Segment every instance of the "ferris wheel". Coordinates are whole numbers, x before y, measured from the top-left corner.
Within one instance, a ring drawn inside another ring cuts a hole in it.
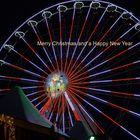
[[[125,134],[135,139],[139,140],[140,138],[137,133],[132,131],[136,129],[132,127],[132,120],[139,119],[140,115],[139,109],[140,105],[139,101],[140,97],[139,84],[140,86],[140,48],[140,21],[130,12],[114,4],[103,1],[80,0],[82,1],[68,1],[56,4],[41,11],[31,17],[16,29],[0,48],[0,94],[7,93],[17,86],[21,88],[25,95],[42,116],[52,123],[64,133],[68,133],[74,127],[76,122],[78,121],[82,122],[86,130],[91,134],[107,134],[112,135],[117,131]]]

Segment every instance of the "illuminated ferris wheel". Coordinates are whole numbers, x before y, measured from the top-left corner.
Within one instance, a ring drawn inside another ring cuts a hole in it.
[[[23,91],[25,95],[43,117],[48,121],[56,125],[56,127],[64,133],[68,133],[74,127],[76,122],[78,121],[82,122],[86,130],[91,134],[102,134],[106,133],[112,135],[117,130],[118,130],[129,135],[133,138],[139,140],[137,134],[133,134],[133,128],[131,126],[131,121],[126,123],[126,119],[132,118],[132,120],[139,119],[140,115],[138,108],[140,96],[139,86],[140,74],[139,72],[140,68],[140,21],[133,14],[124,9],[109,2],[101,1],[81,0],[83,1],[69,1],[57,4],[47,8],[39,12],[30,18],[17,28],[1,47],[0,50],[0,94],[11,91],[16,86],[20,87]]]

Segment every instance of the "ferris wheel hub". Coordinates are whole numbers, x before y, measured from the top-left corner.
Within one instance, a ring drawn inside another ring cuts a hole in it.
[[[68,80],[65,74],[61,71],[52,73],[47,77],[45,86],[46,92],[47,95],[48,93],[48,96],[54,99],[58,97],[63,94],[66,90],[66,88],[68,84]]]

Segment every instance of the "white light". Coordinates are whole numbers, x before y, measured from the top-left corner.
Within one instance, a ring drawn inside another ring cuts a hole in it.
[[[95,137],[93,136],[91,136],[89,140],[95,140]]]

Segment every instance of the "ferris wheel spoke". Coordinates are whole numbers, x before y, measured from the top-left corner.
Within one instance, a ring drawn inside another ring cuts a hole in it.
[[[116,67],[103,71],[90,75],[88,76],[91,77],[92,77],[100,75],[105,74],[109,72],[115,71],[119,69],[125,68],[136,64],[140,63],[140,60],[138,60],[136,61],[122,65]]]
[[[52,118],[54,112],[56,108],[56,105],[58,101],[58,98],[54,100],[53,106],[48,116],[49,116],[48,120],[50,121]]]
[[[71,70],[72,68],[69,67],[71,66],[71,64],[78,46],[78,43],[80,42],[81,36],[82,36],[83,32],[87,22],[87,19],[88,19],[91,10],[91,7],[90,6],[88,11],[85,20],[84,20],[84,23],[80,32],[80,34],[77,42],[76,45],[72,54],[71,59],[70,59],[70,63],[69,63],[68,69],[67,68],[68,76],[71,73]],[[69,68],[70,68],[70,71],[68,72]],[[73,67],[73,66],[72,66]]]
[[[140,95],[138,94],[124,92],[116,91],[102,89],[96,88],[87,87],[81,86],[77,86],[73,85],[70,87],[69,88],[73,90],[80,91],[77,89],[84,89],[92,91],[96,91],[93,93],[97,94],[104,93],[107,93],[102,95],[107,95],[111,96],[116,95],[119,97],[123,98],[130,97],[140,97]],[[97,92],[99,93],[96,93]]]
[[[42,86],[28,86],[24,87],[26,86],[20,88],[23,90],[35,89],[44,88],[44,86],[40,85]]]
[[[48,53],[45,48],[47,46],[42,45],[42,43],[41,43],[43,50],[45,53],[53,68],[55,71],[55,68],[51,59]],[[37,37],[39,42],[43,42],[41,38],[36,29],[38,27],[34,28],[36,27],[30,22],[32,28],[34,32]],[[49,71],[53,71],[51,70],[49,69]]]
[[[72,128],[74,125],[71,113],[69,105],[67,99],[66,101],[66,105],[68,112],[69,117]]]
[[[87,85],[92,84],[105,83],[109,83],[120,82],[129,81],[133,81],[137,80],[135,81],[140,80],[140,77],[125,77],[127,78],[113,79],[100,80],[90,81],[86,82],[82,81],[83,82],[76,82],[78,81],[74,82],[76,81],[71,82],[75,85]]]
[[[49,98],[44,106],[39,110],[41,114],[44,114],[45,110],[47,110],[52,101],[52,100],[53,99]]]
[[[57,113],[55,119],[56,124],[58,121],[59,116],[60,114],[61,102],[62,101],[61,96],[58,101]]]
[[[95,57],[89,62],[85,65],[87,66],[91,64],[91,63],[99,57],[111,47],[112,46],[109,46],[105,49]],[[116,40],[115,42],[117,42],[121,39],[132,30],[135,26],[136,25],[133,26],[128,30],[124,33],[117,39]]]
[[[50,122],[51,120],[53,115],[53,111],[52,111],[48,119]]]
[[[89,69],[88,72],[93,70],[98,67],[101,66],[106,63],[122,55],[123,54],[125,54],[127,52],[140,45],[140,42],[139,42],[134,45],[130,47],[115,55],[111,57],[107,60],[104,61]],[[73,76],[73,78],[75,74],[79,73],[83,68],[82,67],[79,71],[79,72],[75,73]],[[89,66],[87,64],[86,63],[85,67]]]
[[[62,58],[63,60],[63,54],[62,41],[62,17],[60,9],[59,12],[59,29],[60,43],[60,67],[62,71],[63,69],[63,63]]]
[[[72,82],[77,82],[78,80],[78,82],[82,80],[83,78],[84,81],[90,78],[88,75],[88,72],[85,70],[81,71],[83,72],[76,74],[73,78],[72,74],[71,76],[67,76],[69,77],[69,81]],[[82,76],[81,77],[81,75],[82,75]]]
[[[84,108],[81,104],[79,100],[78,102],[78,98],[77,100],[75,96],[74,98],[74,95],[70,94],[73,99],[74,99],[77,104],[82,110],[89,118],[95,125],[100,131],[103,135],[104,134],[104,130],[103,129],[93,118],[93,117],[90,116],[90,115]],[[70,91],[74,94],[74,93],[71,89]]]
[[[74,82],[73,80],[72,84],[77,85],[87,85],[92,84],[91,81],[83,82],[85,81],[79,82]]]
[[[48,30],[49,36],[51,43],[54,56],[56,62],[57,70],[59,70],[58,58],[57,58],[55,50],[53,43],[53,40],[52,35],[48,21],[48,20],[45,14],[43,14],[44,20],[45,18],[46,25]]]
[[[140,95],[139,94],[129,93],[125,92],[121,92],[109,90],[101,89],[93,88],[89,88],[90,90],[102,92],[106,93],[110,93],[116,95],[114,94],[118,95],[122,95],[126,96],[130,97],[128,96],[133,97],[140,97]]]
[[[58,107],[60,108],[56,111],[58,111],[56,117],[56,119],[58,123],[58,128],[60,128],[63,132],[63,115],[62,117],[63,111],[63,100],[61,95],[59,101],[60,99],[60,103]]]
[[[119,53],[109,58],[109,59],[102,62],[90,69],[88,70],[90,71],[108,62],[114,59],[127,52],[140,45],[140,42],[136,43],[136,44],[132,46],[127,49],[126,49]]]
[[[52,72],[48,66],[47,64],[46,66],[46,64],[42,58],[41,58],[37,52],[38,51],[35,51],[31,44],[23,37],[25,36],[21,36],[19,32],[15,33],[17,34],[18,37],[19,35],[19,39],[20,37],[23,41],[29,48],[36,56],[42,63],[50,72]]]
[[[133,111],[121,106],[116,104],[103,99],[95,96],[96,95],[88,94],[87,92],[83,92],[80,90],[76,90],[76,89],[74,90],[81,94],[85,96],[89,97],[95,100],[110,106],[118,109],[126,112],[137,117],[140,117],[140,114],[138,113]]]
[[[15,53],[25,60],[38,69],[44,73],[44,74],[48,75],[48,73],[46,72],[34,63],[24,56],[18,52],[16,50],[12,49]]]
[[[40,90],[26,95],[28,97],[32,96],[39,93],[44,93],[46,91],[44,90]]]
[[[103,112],[99,109],[84,99],[78,95],[76,93],[77,98],[78,97],[86,103],[95,110],[102,115],[112,122],[119,127],[129,134],[134,138],[138,140],[140,140],[140,138],[139,138],[131,132],[124,127],[114,120],[108,115]]]
[[[81,104],[80,107],[83,111],[85,114],[86,112],[86,114],[89,118],[96,126],[98,128],[102,134],[104,134],[104,130],[103,129],[99,124],[99,123],[96,122],[87,112],[84,108],[84,106],[83,108]]]
[[[39,96],[38,97],[33,99],[32,101],[31,99],[31,103],[32,103],[45,96],[47,95],[43,94]]]
[[[101,111],[97,108],[94,107],[94,109],[104,116],[105,117],[115,124],[123,130],[134,138],[138,140],[140,140],[140,138],[139,138],[127,129],[114,120],[106,114]],[[90,105],[91,105],[91,104],[90,103]]]
[[[65,100],[63,94],[62,97],[62,121],[63,129],[63,133],[65,133]]]
[[[90,78],[90,76],[84,76],[80,78],[80,76],[78,75],[73,78],[70,78],[70,81],[68,81],[74,83],[72,82],[76,83],[74,82],[80,82],[78,81],[84,80],[84,81]]]
[[[100,83],[110,83],[117,82],[130,81],[140,80],[140,77],[131,77],[129,78],[130,77],[126,78],[114,79],[100,80],[94,81],[90,81],[91,84]],[[83,82],[82,84],[89,84],[87,82]]]
[[[73,112],[74,115],[76,120],[79,121],[80,119],[80,118],[71,100],[67,92],[64,92],[64,95],[69,104],[70,107]]]
[[[68,46],[66,54],[66,60],[64,70],[64,71],[67,75],[67,67],[69,66],[67,66],[69,54],[70,45],[69,44],[70,44],[72,35],[74,22],[75,18],[75,5],[74,8],[73,12],[72,21],[70,26],[70,30],[69,41]]]
[[[70,76],[71,80],[73,80],[78,81],[75,79],[81,79],[78,77],[86,76],[84,75],[88,74],[88,70],[84,70],[86,71],[80,72],[82,71],[78,72],[79,71],[75,72],[76,73]],[[80,69],[84,69],[85,68],[85,64],[84,66]],[[89,78],[87,75],[85,78]]]
[[[35,106],[37,109],[39,105],[46,101],[48,97],[46,95],[46,97],[36,104]]]
[[[4,94],[11,92],[13,90],[10,88],[2,88],[4,89],[0,89],[0,96],[2,95],[6,95]]]
[[[121,106],[108,101],[101,98],[99,98],[95,96],[89,94],[85,94],[85,95],[94,99],[105,104],[113,107],[126,112],[137,117],[140,117],[140,114],[134,111],[133,111]]]
[[[109,46],[102,51],[102,52],[97,55],[92,59],[91,58],[91,62],[90,60],[86,65],[76,72],[74,73],[72,77],[73,77],[80,72],[85,68],[88,66],[94,61],[98,58],[111,47],[111,45]],[[115,42],[117,42],[121,39],[133,29],[136,25],[133,26],[128,30],[124,33],[117,39],[116,40]],[[88,72],[92,70],[93,69],[89,69],[89,70],[86,71]],[[107,60],[106,59],[106,61],[107,61]],[[105,63],[106,63],[106,62],[105,61]],[[103,62],[103,64],[104,64],[104,63]]]
[[[0,92],[6,91],[10,91],[12,89],[8,88],[6,89],[0,89]]]
[[[41,84],[39,83],[44,84],[44,81],[35,80],[26,78],[15,77],[11,76],[6,76],[0,75],[0,79],[1,78],[0,80],[13,80],[24,82],[30,82],[28,83],[32,84],[36,83]]]
[[[18,66],[5,61],[4,60],[5,65],[9,66],[16,69],[24,72],[37,77],[40,78],[45,79],[45,77],[33,72]]]
[[[84,46],[76,59],[74,65],[73,63],[73,68],[81,56],[87,45],[87,44],[91,39],[93,35],[97,29],[100,23],[104,16],[106,12],[106,8],[103,13],[97,23],[89,37],[87,41],[86,45],[84,45]],[[74,72],[73,70],[72,75]]]
[[[103,35],[99,40],[97,43],[101,42],[112,29],[117,23],[121,18],[122,16],[122,14],[121,14],[112,25]],[[78,66],[74,69],[73,74],[80,66],[87,58],[94,50],[95,50],[96,46],[95,44],[94,46],[84,58],[85,59],[82,59]],[[73,67],[75,66],[74,64]],[[71,70],[72,70],[72,69],[71,68]]]
[[[128,38],[128,40],[130,40],[134,38],[134,37],[140,33],[140,31],[137,31],[137,32],[133,34],[133,35]]]

